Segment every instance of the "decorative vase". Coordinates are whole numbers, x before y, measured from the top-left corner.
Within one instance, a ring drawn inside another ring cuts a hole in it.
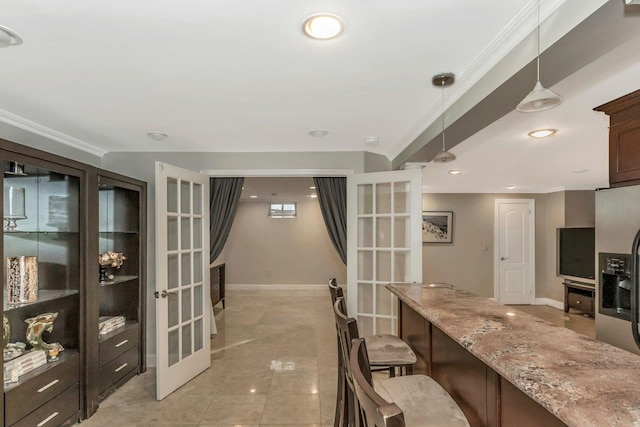
[[[22,256],[18,257],[7,257],[7,300],[9,304],[15,304],[31,302],[36,302],[38,299],[38,277],[37,256]]]
[[[10,186],[4,186],[4,220],[6,221],[5,230],[12,231],[17,227],[16,221],[19,220],[26,219],[25,208],[25,188]]]

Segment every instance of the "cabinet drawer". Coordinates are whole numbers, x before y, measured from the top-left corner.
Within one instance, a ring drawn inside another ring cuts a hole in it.
[[[594,298],[589,296],[584,295],[575,293],[568,293],[568,303],[569,307],[578,310],[585,312],[590,313],[594,311]]]
[[[108,363],[99,370],[99,389],[101,394],[108,389],[112,385],[132,371],[138,368],[139,355],[137,346],[136,346],[127,352],[119,357]]]
[[[59,426],[65,421],[77,414],[79,415],[79,385],[76,383],[57,397],[37,409],[30,414],[11,426],[12,427],[55,427]]]
[[[6,424],[10,425],[24,417],[36,408],[41,406],[55,397],[74,384],[79,383],[79,355],[76,353],[69,358],[65,360],[64,359],[42,373],[25,381],[18,386],[10,390],[5,393],[5,412]]]
[[[136,323],[129,325],[129,324],[125,326],[123,331],[101,342],[100,343],[100,366],[102,367],[116,358],[130,350],[132,348],[138,345],[138,324]]]

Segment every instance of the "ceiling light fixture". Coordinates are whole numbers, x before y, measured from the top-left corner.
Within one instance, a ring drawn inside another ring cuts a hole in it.
[[[169,137],[168,136],[166,133],[158,131],[150,131],[146,133],[147,136],[156,141],[160,141],[165,139]]]
[[[318,138],[326,136],[328,133],[328,131],[320,129],[316,129],[309,132],[309,135]]]
[[[440,163],[447,163],[455,160],[456,156],[446,150],[445,139],[445,109],[444,88],[453,84],[455,80],[455,75],[452,73],[444,73],[436,75],[432,79],[433,85],[441,87],[442,91],[442,150],[431,160]]]
[[[376,145],[379,143],[380,139],[379,137],[374,136],[370,136],[365,138],[365,143],[368,145]]]
[[[552,135],[556,133],[558,131],[555,129],[541,129],[533,131],[532,131],[527,134],[529,136],[533,138],[544,138]]]
[[[533,89],[516,107],[517,111],[524,112],[536,112],[546,110],[554,107],[558,105],[562,102],[562,97],[548,89],[544,88],[540,80],[540,0],[538,0],[537,5],[537,81]]]
[[[310,188],[309,186],[309,189],[314,190],[317,188],[315,186],[311,186]]]
[[[23,39],[16,33],[8,28],[4,26],[0,25],[0,48],[2,48],[19,45],[23,43]]]
[[[304,34],[311,38],[321,40],[327,40],[332,39],[340,35],[344,30],[344,21],[337,15],[326,13],[319,13],[310,16],[303,21],[302,28]]]
[[[253,199],[257,198],[259,196],[255,195],[250,195],[249,197]]]
[[[507,189],[512,190],[516,188],[516,186],[514,185],[509,185],[508,184]]]
[[[448,173],[452,175],[457,175],[461,174],[461,171],[459,170],[449,170]]]

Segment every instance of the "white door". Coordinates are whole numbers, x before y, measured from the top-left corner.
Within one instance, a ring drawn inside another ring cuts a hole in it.
[[[384,286],[392,282],[422,282],[422,244],[421,223],[422,201],[422,168],[409,170],[352,175],[347,178],[348,257],[347,262],[348,291],[347,296],[349,314],[357,319],[360,335],[397,333],[397,304],[395,298]]]
[[[210,294],[208,269],[209,265],[209,177],[156,161],[156,285],[157,399],[161,400],[210,366]]]
[[[534,261],[535,249],[534,236],[535,226],[534,215],[535,209],[534,200],[515,200],[496,200],[496,225],[495,240],[497,249],[495,253],[496,299],[503,304],[531,304],[534,299],[533,291],[535,282],[534,269]]]

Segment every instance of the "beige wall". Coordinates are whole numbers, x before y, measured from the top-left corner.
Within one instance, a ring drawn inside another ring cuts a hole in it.
[[[495,200],[512,198],[527,199],[534,199],[536,208],[535,258],[536,262],[535,272],[536,276],[535,293],[536,298],[548,298],[558,301],[563,301],[564,291],[561,278],[556,275],[556,229],[560,227],[593,226],[595,220],[594,199],[594,191],[565,191],[546,194],[423,194],[423,210],[454,211],[453,244],[423,244],[423,282],[447,282],[482,296],[492,297],[494,293],[493,263],[494,249],[494,218]]]
[[[275,219],[267,216],[267,201],[254,202],[248,201],[241,202],[225,248],[226,256],[226,279],[228,284],[310,284],[324,284],[332,277],[336,277],[339,283],[346,283],[346,267],[340,259],[328,236],[317,199],[297,199],[298,217],[293,219]]]

